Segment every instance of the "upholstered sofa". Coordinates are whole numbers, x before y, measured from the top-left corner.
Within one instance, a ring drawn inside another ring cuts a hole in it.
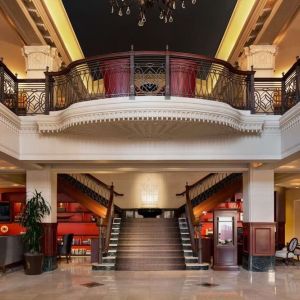
[[[22,262],[23,258],[23,245],[22,240],[20,235],[12,235],[10,236],[0,236],[0,270],[1,268],[3,272],[5,272],[6,267],[14,264]]]

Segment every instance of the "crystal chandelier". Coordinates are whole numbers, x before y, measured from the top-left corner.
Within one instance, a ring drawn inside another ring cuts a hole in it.
[[[159,11],[159,18],[166,23],[172,23],[174,19],[173,14],[177,6],[179,6],[184,9],[186,6],[185,1],[191,1],[192,5],[196,3],[196,0],[114,0],[110,0],[111,4],[111,14],[115,13],[121,16],[125,15],[130,15],[132,6],[136,5],[139,10],[139,14],[138,25],[143,26],[146,21],[146,11],[150,8],[157,7]]]

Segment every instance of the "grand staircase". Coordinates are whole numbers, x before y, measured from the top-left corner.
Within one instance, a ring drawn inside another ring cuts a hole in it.
[[[184,254],[179,226],[177,219],[147,218],[141,219],[123,219],[118,241],[116,263],[116,270],[145,270],[149,271],[162,270],[182,270],[186,269]]]

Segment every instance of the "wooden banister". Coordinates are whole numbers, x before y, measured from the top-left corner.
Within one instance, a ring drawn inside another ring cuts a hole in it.
[[[216,174],[217,173],[211,173],[202,178],[197,181],[191,185],[188,185],[189,189],[189,190],[195,187],[196,186],[201,184],[206,180]],[[180,193],[177,193],[176,196],[184,196],[186,194],[186,190]]]
[[[103,182],[97,178],[91,175],[92,174],[87,174],[86,172],[85,176],[86,176],[103,187],[108,190],[112,189],[110,188],[112,187],[108,185]],[[118,197],[124,196],[124,194],[120,193],[117,192],[113,190],[114,195]]]
[[[194,227],[197,226],[197,222],[193,212],[193,209],[189,193],[189,190],[190,188],[188,184],[186,184],[186,189],[185,193],[186,197],[186,207],[185,211],[187,220],[188,227],[190,236],[193,255],[196,255],[197,253],[197,247],[195,239],[195,232]]]
[[[114,191],[114,185],[112,184],[109,189],[110,190],[110,194],[108,207],[107,210],[107,214],[104,220],[103,225],[106,226],[105,242],[104,253],[107,254],[109,247],[111,236],[115,208],[114,207],[114,196],[123,196],[123,194],[120,194]]]

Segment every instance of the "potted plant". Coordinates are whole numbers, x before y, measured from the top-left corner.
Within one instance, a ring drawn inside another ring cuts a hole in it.
[[[37,275],[42,273],[43,259],[43,255],[41,252],[41,239],[43,235],[43,230],[42,221],[45,216],[50,214],[50,209],[51,209],[49,205],[42,196],[41,193],[35,190],[31,199],[27,201],[22,214],[20,222],[22,226],[26,229],[26,233],[23,235],[23,239],[25,252],[24,256],[25,260],[25,273],[29,275]]]

